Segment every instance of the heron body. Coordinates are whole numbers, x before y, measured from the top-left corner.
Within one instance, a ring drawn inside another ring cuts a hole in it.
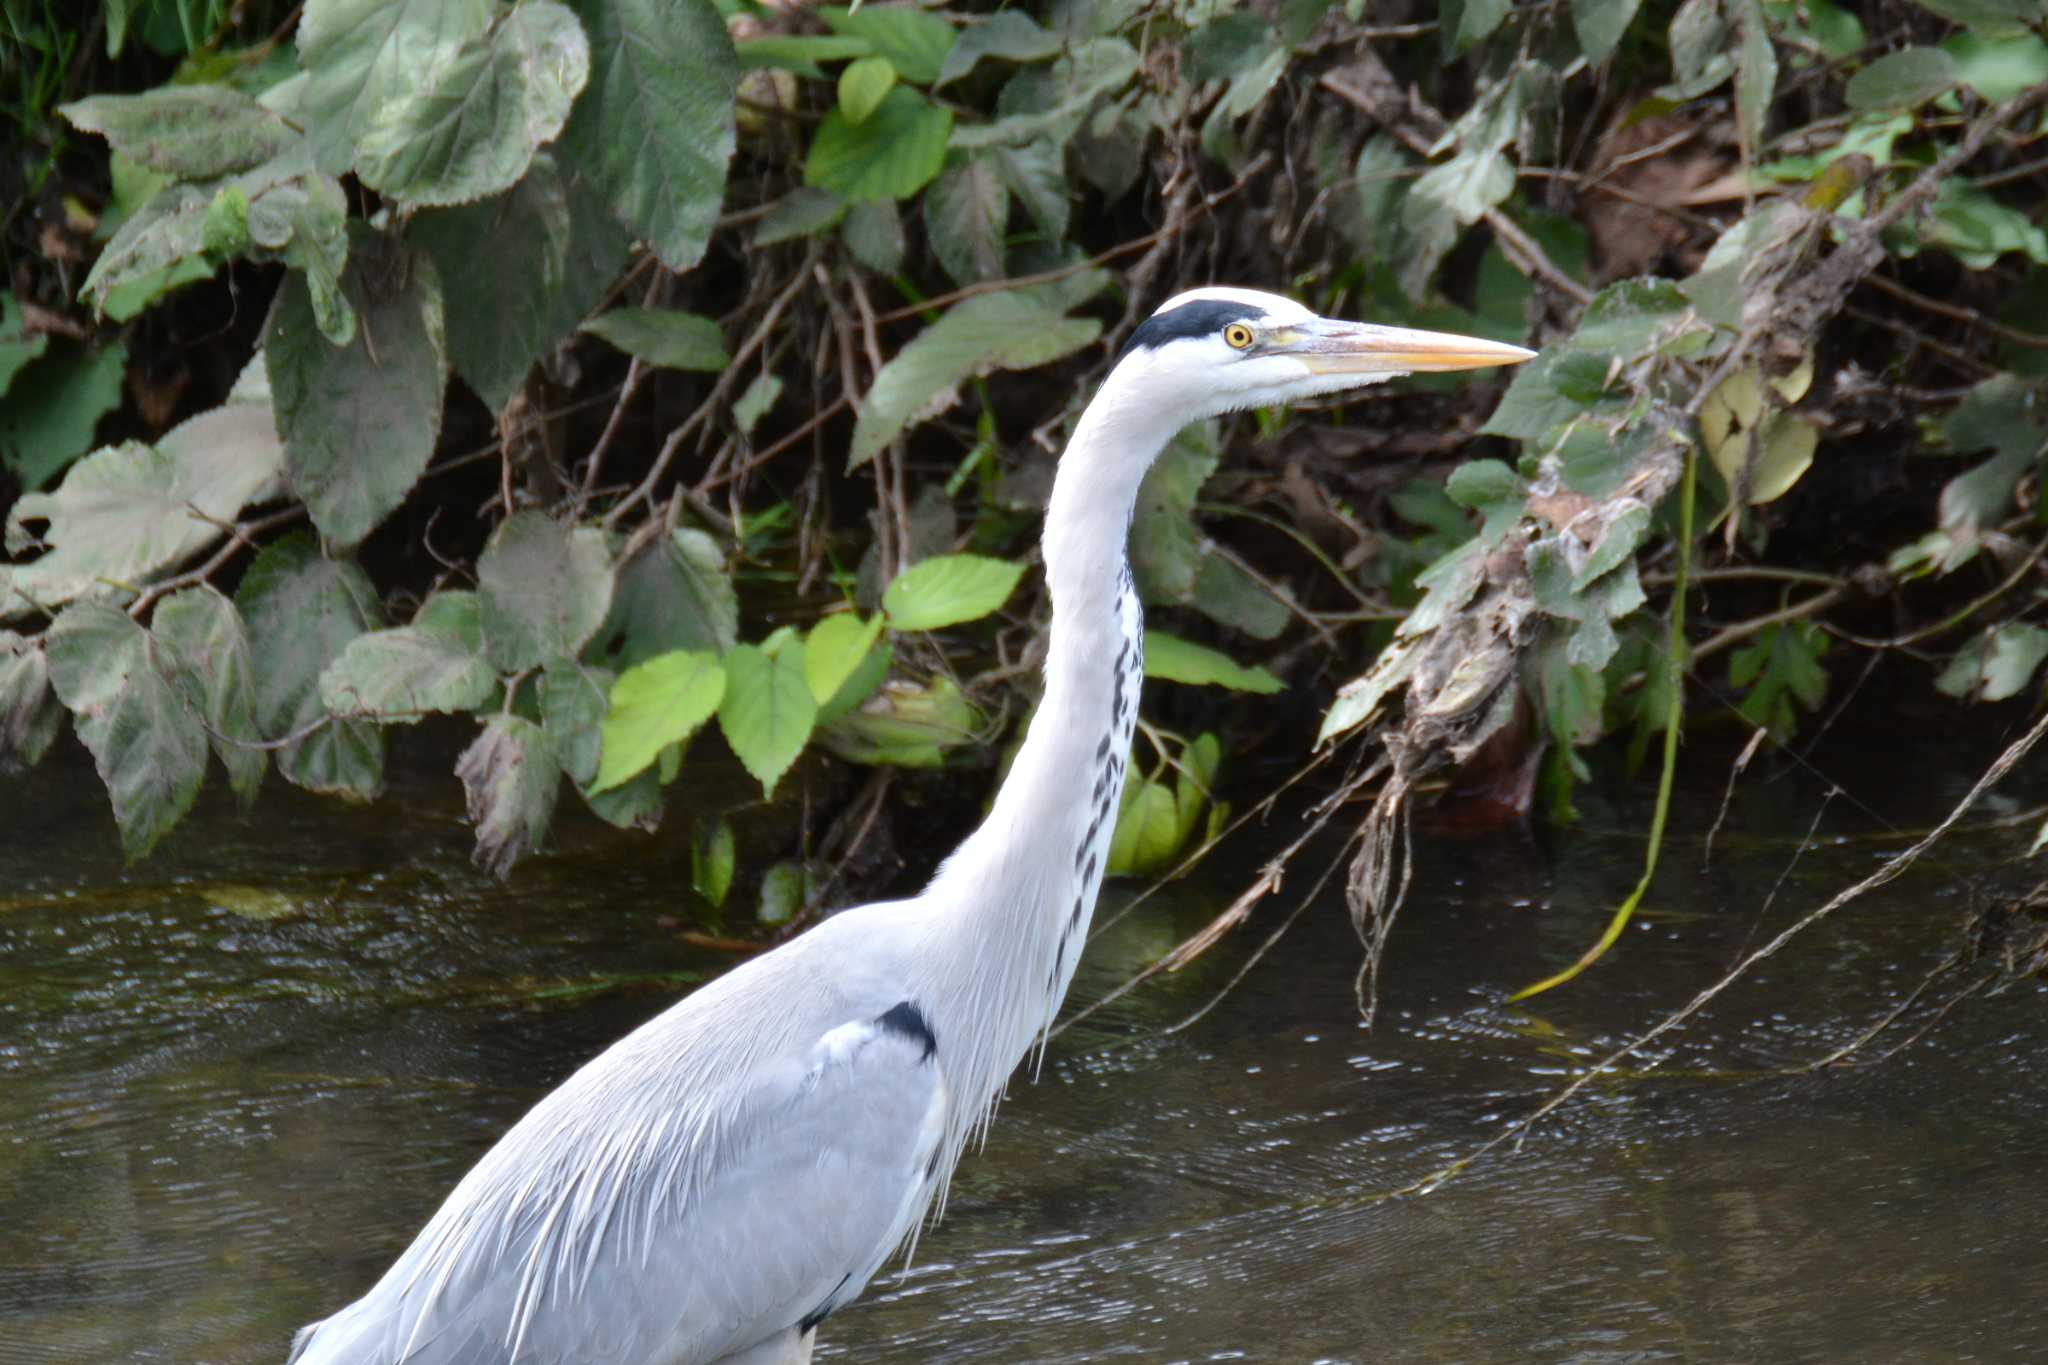
[[[1053,611],[1041,704],[988,815],[916,898],[849,909],[705,986],[615,1044],[538,1103],[462,1180],[409,1248],[363,1298],[298,1334],[290,1365],[709,1365],[780,1365],[808,1360],[817,1323],[853,1299],[939,1202],[966,1143],[989,1120],[1011,1071],[1051,1024],[1075,971],[1101,883],[1123,786],[1142,679],[1142,613],[1124,548],[1141,478],[1180,427],[1213,414],[1348,389],[1408,371],[1516,363],[1532,353],[1493,342],[1322,320],[1284,297],[1209,288],[1177,296],[1141,325],[1082,417],[1060,463],[1043,528],[1043,563]]]

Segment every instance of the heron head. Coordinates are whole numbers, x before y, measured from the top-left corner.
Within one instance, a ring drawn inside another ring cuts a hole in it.
[[[1192,420],[1241,409],[1281,405],[1360,387],[1403,374],[1519,364],[1536,353],[1519,346],[1470,337],[1321,318],[1289,298],[1250,290],[1213,287],[1185,292],[1169,300],[1131,334],[1117,368],[1156,401]]]

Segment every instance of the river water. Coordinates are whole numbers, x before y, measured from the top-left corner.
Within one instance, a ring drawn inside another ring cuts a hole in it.
[[[886,1274],[823,1330],[820,1361],[1944,1361],[2048,1358],[2048,984],[1978,992],[1880,1065],[1800,1071],[1899,1004],[1957,942],[1973,910],[2026,882],[2000,863],[2026,846],[2032,826],[1970,833],[1795,942],[1634,1069],[1592,1086],[1527,1135],[1426,1196],[1383,1197],[1465,1154],[1722,973],[1745,950],[1876,866],[1942,815],[2008,735],[1992,732],[1915,751],[1895,735],[1835,739],[1815,773],[1760,763],[1741,781],[1709,866],[1701,863],[1727,760],[1692,742],[1664,871],[1638,925],[1580,982],[1516,1007],[1505,995],[1575,957],[1636,878],[1650,782],[1604,782],[1574,828],[1464,842],[1419,838],[1416,884],[1388,954],[1378,1026],[1359,1027],[1350,988],[1358,951],[1339,896],[1326,893],[1210,1015],[1162,1036],[1221,989],[1313,881],[1304,869],[1241,930],[1187,970],[1139,989],[1057,1039],[1035,1082],[1021,1077],[908,1272]],[[576,817],[504,887],[471,870],[454,780],[424,764],[374,807],[349,808],[272,785],[247,815],[213,795],[148,863],[125,869],[91,768],[70,745],[30,779],[0,782],[0,1362],[281,1362],[292,1328],[340,1306],[376,1279],[466,1167],[527,1107],[584,1059],[729,960],[678,941],[691,913],[680,837],[623,836]],[[1069,1007],[1100,996],[1227,905],[1276,830],[1124,914],[1091,945]],[[2012,813],[2048,789],[2023,777],[1982,814]],[[1136,890],[1112,885],[1101,919]]]

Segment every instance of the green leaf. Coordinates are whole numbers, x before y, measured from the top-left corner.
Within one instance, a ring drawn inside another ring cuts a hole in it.
[[[214,752],[228,773],[231,788],[246,807],[254,801],[268,767],[268,752],[257,746],[261,740],[254,716],[255,680],[246,629],[232,602],[208,585],[195,585],[168,596],[155,606],[150,630],[160,644],[176,651],[186,666],[176,677],[185,687],[187,705],[206,720]]]
[[[912,340],[882,368],[861,404],[849,453],[849,469],[861,467],[906,427],[943,412],[957,399],[957,386],[966,380],[1004,369],[1025,369],[1052,362],[1094,341],[1101,325],[1093,319],[1064,316],[1073,294],[1056,285],[1004,290],[963,300]]]
[[[729,893],[736,865],[736,848],[732,825],[727,818],[706,816],[698,819],[691,847],[691,873],[693,890],[714,908],[722,907]]]
[[[358,134],[354,163],[362,182],[411,208],[466,203],[507,190],[525,174],[538,149],[561,133],[575,99],[589,77],[591,53],[581,25],[572,11],[553,0],[523,0],[499,16],[487,37],[467,43],[453,61],[437,73],[434,81]]]
[[[907,244],[897,203],[885,199],[856,202],[849,206],[840,230],[841,236],[856,260],[869,269],[884,275],[896,275],[902,271]]]
[[[1758,728],[1768,729],[1781,744],[1791,738],[1797,727],[1798,707],[1816,711],[1825,697],[1829,677],[1819,661],[1828,649],[1828,638],[1813,622],[1800,620],[1770,625],[1751,642],[1732,652],[1729,665],[1729,681],[1739,687],[1747,686],[1751,689],[1739,708],[1740,714]]]
[[[1036,62],[1060,55],[1064,41],[1060,34],[1048,30],[1018,9],[1005,9],[988,16],[986,20],[961,31],[946,51],[938,73],[931,86],[935,89],[967,76],[981,59],[988,58],[1018,63]]]
[[[839,109],[850,124],[860,124],[875,111],[897,81],[896,68],[884,56],[866,56],[850,62],[841,72],[837,87]]]
[[[582,10],[592,52],[591,76],[562,137],[563,161],[578,167],[625,222],[648,241],[665,266],[680,273],[695,265],[709,240],[723,199],[727,166],[735,146],[734,100],[739,67],[720,12],[709,0],[589,0]]]
[[[1285,683],[1263,668],[1240,665],[1225,654],[1166,633],[1149,628],[1144,632],[1144,676],[1193,685],[1208,685],[1265,695],[1284,691]]]
[[[1192,516],[1199,491],[1220,464],[1216,423],[1204,420],[1181,429],[1148,471],[1140,484],[1129,541],[1130,559],[1144,602],[1186,604],[1194,600],[1195,583],[1205,556],[1206,536]]]
[[[658,655],[676,650],[707,650],[721,655],[737,641],[738,607],[734,586],[719,544],[704,532],[682,526],[643,550],[618,571],[610,612],[593,643],[603,662],[620,671]]]
[[[255,694],[255,719],[260,732],[273,739],[302,731],[328,714],[319,696],[320,676],[354,638],[381,625],[381,613],[370,581],[353,562],[325,558],[312,537],[300,531],[272,543],[255,557],[237,590],[234,602],[247,626]],[[383,736],[378,726],[366,721],[337,721],[278,751],[278,768],[291,781],[314,790],[364,799],[374,796],[382,784]]]
[[[255,167],[295,143],[299,136],[284,120],[249,96],[223,85],[171,85],[137,95],[97,95],[56,109],[77,128],[104,136],[114,151],[135,164],[187,180],[213,179]]]
[[[869,5],[855,7],[821,6],[814,11],[837,34],[870,42],[875,52],[887,59],[904,80],[924,86],[936,82],[956,35],[951,25],[935,14],[907,5]]]
[[[0,395],[4,395],[23,367],[43,354],[48,346],[48,336],[39,332],[31,336],[26,333],[19,303],[10,291],[0,289]]]
[[[942,167],[954,117],[949,110],[932,104],[913,89],[899,85],[891,89],[869,117],[855,125],[837,108],[828,111],[814,136],[805,162],[805,185],[830,190],[851,201],[882,198],[909,199],[933,179]]]
[[[363,323],[348,346],[336,348],[321,334],[314,301],[300,275],[291,275],[279,294],[265,341],[265,358],[276,401],[276,426],[284,442],[286,476],[322,533],[340,545],[358,544],[401,504],[423,472],[439,437],[446,370],[441,289],[430,259],[382,239],[373,239],[351,259],[342,288]]]
[[[1691,313],[1691,304],[1674,281],[1644,278],[1619,281],[1600,290],[1589,304],[1569,343],[1570,348],[1632,359],[1648,351],[1680,356],[1693,353],[1704,341],[1708,330]]]
[[[1651,524],[1651,510],[1642,503],[1632,500],[1625,503],[1604,528],[1583,562],[1573,574],[1571,588],[1574,593],[1583,593],[1599,578],[1632,559],[1636,550],[1647,537]]]
[[[813,890],[812,878],[799,863],[785,860],[770,867],[762,877],[757,918],[762,924],[775,925],[786,923],[800,910]]]
[[[715,655],[697,651],[675,651],[655,657],[622,672],[613,686],[603,722],[601,759],[591,789],[592,795],[613,789],[648,768],[669,746],[682,744],[717,711],[729,688],[728,674]]]
[[[520,857],[538,849],[549,824],[562,777],[552,743],[543,729],[516,714],[493,715],[477,738],[458,759],[455,772],[464,785],[469,815],[478,837],[473,861],[503,880]]]
[[[1911,109],[1947,91],[1959,81],[1956,60],[1938,48],[1908,47],[1876,59],[1849,80],[1844,96],[1851,108],[1860,110]]]
[[[1065,237],[1071,217],[1071,191],[1064,172],[1064,156],[1061,146],[1049,137],[1020,145],[997,144],[985,152],[1005,186],[1014,194],[1046,236],[1055,240]]]
[[[0,406],[0,464],[12,471],[24,489],[37,489],[73,459],[91,447],[98,420],[120,404],[127,357],[125,344],[115,341],[94,351],[75,344],[62,344],[19,371],[18,382],[6,390],[6,402]],[[22,349],[41,351],[40,344]]]
[[[410,222],[410,236],[434,262],[446,297],[463,301],[445,316],[447,347],[455,369],[493,413],[501,412],[524,383],[533,364],[572,331],[605,294],[628,257],[632,238],[580,180],[560,175],[554,158],[544,151],[512,190],[480,203],[417,213]]]
[[[1106,876],[1150,876],[1170,865],[1180,846],[1180,820],[1174,793],[1167,785],[1136,775],[1125,784],[1106,863]]]
[[[870,694],[856,707],[834,717],[828,724],[821,721],[820,742],[839,758],[862,765],[933,769],[944,764],[946,749],[973,741],[981,720],[950,679],[939,677],[925,687],[894,681],[876,691],[862,674],[857,674],[840,693],[841,700],[856,691]],[[868,656],[869,660],[886,659],[886,646]],[[880,684],[880,674],[875,673],[872,682]]]
[[[604,533],[596,527],[569,527],[538,510],[519,511],[498,529],[478,560],[477,573],[481,597],[483,635],[492,662],[504,673],[524,672],[554,660],[575,657],[606,620],[613,592],[613,573]]]
[[[1136,49],[1121,37],[1101,36],[1082,43],[1047,66],[1021,70],[1005,84],[998,102],[999,119],[994,123],[957,126],[951,144],[960,149],[1002,145],[1020,146],[1046,138],[1062,148],[1089,120],[1100,113],[1103,97],[1129,83],[1139,70],[1140,60]]]
[[[429,713],[472,711],[484,705],[497,689],[497,676],[482,653],[480,600],[471,592],[442,592],[429,599],[410,626],[370,632],[352,639],[339,657],[321,673],[321,699],[329,712],[339,717],[371,717],[388,722],[412,722]]]
[[[709,318],[675,310],[626,307],[614,309],[585,322],[580,330],[603,338],[617,348],[660,368],[717,372],[730,363],[717,323]]]
[[[954,157],[922,198],[926,239],[940,263],[955,282],[964,285],[1003,277],[1005,236],[1008,223],[1009,193],[987,156]]]
[[[1517,367],[1507,392],[1480,431],[1534,440],[1543,436],[1555,426],[1607,405],[1612,401],[1605,389],[1610,365],[1607,356],[1572,350],[1552,349]]]
[[[888,586],[881,601],[891,628],[900,631],[928,631],[979,619],[998,610],[1013,592],[1024,571],[1023,564],[971,554],[951,554],[925,559],[903,571]]]
[[[1500,461],[1478,460],[1465,463],[1452,472],[1445,484],[1445,491],[1450,500],[1481,514],[1482,524],[1479,539],[1483,545],[1495,545],[1518,521],[1526,504],[1527,487],[1515,472]]]
[[[2025,688],[2048,653],[2048,631],[2022,622],[2008,622],[1977,638],[1960,650],[1935,683],[1942,693],[1962,699],[1989,702],[2002,701],[2018,695]]]
[[[762,417],[772,411],[784,389],[783,380],[771,372],[764,371],[755,377],[732,405],[733,420],[743,434],[751,436]]]
[[[1505,19],[1511,8],[1510,0],[1445,0],[1440,32],[1444,57],[1448,60],[1461,56],[1493,34]]]
[[[2042,23],[2044,18],[2041,0],[1919,0],[1921,7],[1947,19],[1979,30],[1989,37],[2011,37]]]
[[[808,78],[822,80],[826,76],[818,63],[863,57],[874,53],[874,46],[865,39],[832,35],[771,35],[736,43],[739,69],[743,71],[767,68],[787,70]]]
[[[727,688],[718,709],[719,723],[728,743],[748,771],[762,784],[764,796],[772,798],[775,786],[809,741],[818,712],[804,675],[803,664],[794,650],[774,659],[752,645],[738,645],[726,657]]]
[[[1642,0],[1573,0],[1571,11],[1573,26],[1581,48],[1588,61],[1596,64],[1605,61],[1617,45],[1635,14]]]
[[[309,75],[297,109],[321,170],[338,175],[352,168],[357,144],[383,124],[404,116],[407,107],[432,90],[459,60],[465,47],[486,32],[492,14],[488,0],[307,0],[296,34],[300,62]]]
[[[34,767],[57,736],[63,713],[50,687],[47,654],[37,644],[10,631],[0,630],[0,763],[18,759],[23,766]]]
[[[203,779],[208,744],[201,727],[187,709],[178,679],[182,666],[174,651],[167,653],[138,625],[118,610],[97,603],[78,603],[66,609],[53,623],[46,638],[49,673],[58,696],[73,715],[76,728],[108,790],[127,858],[143,858],[191,807]]]
[[[2035,34],[2025,32],[1994,38],[1976,30],[1964,29],[1943,40],[1940,48],[1954,60],[1957,79],[1990,103],[2001,103],[2048,81],[2048,44]]]
[[[868,656],[880,636],[884,621],[881,615],[863,620],[857,613],[847,612],[823,618],[812,627],[805,640],[803,655],[803,673],[814,701],[822,708],[832,701]]]
[[[1739,53],[1736,87],[1737,114],[1745,145],[1752,148],[1760,147],[1777,80],[1778,64],[1758,0],[1743,0],[1738,9],[1742,19],[1742,39]]]
[[[755,230],[754,246],[762,247],[788,240],[818,235],[834,227],[846,213],[846,202],[842,197],[828,190],[805,186],[793,190],[777,201]]]
[[[549,736],[562,769],[580,785],[591,785],[599,771],[602,747],[602,725],[607,712],[609,694],[615,680],[610,670],[559,659],[545,668],[537,695],[542,725]]]
[[[30,599],[51,607],[84,596],[104,596],[144,582],[217,542],[246,505],[276,496],[281,456],[267,401],[237,401],[233,393],[228,404],[180,423],[153,448],[134,441],[101,449],[74,466],[54,493],[25,495],[16,502],[7,524],[7,548],[18,552],[37,542],[51,546],[38,560],[13,570],[12,583],[17,595],[0,602],[0,618],[24,611]],[[39,536],[31,536],[26,523],[46,522]]]

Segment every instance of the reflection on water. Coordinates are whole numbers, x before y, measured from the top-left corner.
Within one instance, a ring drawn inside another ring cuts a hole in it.
[[[1585,983],[1513,1008],[1504,995],[1579,952],[1636,874],[1642,811],[1598,808],[1574,831],[1426,849],[1389,957],[1380,1026],[1363,1032],[1350,1013],[1354,945],[1339,902],[1310,914],[1221,1010],[1170,1038],[1155,1031],[1194,1010],[1244,962],[1252,934],[1091,1019],[1056,1042],[1036,1084],[1018,1083],[985,1151],[964,1163],[945,1223],[922,1240],[917,1263],[829,1324],[821,1361],[2007,1360],[2048,1351],[2038,1300],[2048,1202],[2048,989],[2033,986],[1974,1001],[1883,1067],[1790,1075],[1904,998],[1967,913],[1960,886],[2021,836],[1978,836],[1800,941],[1658,1054],[1660,1069],[1593,1088],[1508,1151],[1426,1198],[1377,1199],[1473,1148],[1584,1064],[1684,1000],[1767,934],[1908,841],[1882,830],[1932,822],[1975,771],[1901,791],[1895,745],[1869,773],[1836,772],[1876,810],[1837,802],[1765,915],[1758,912],[1811,818],[1819,788],[1794,777],[1746,784],[1706,875],[1698,855],[1717,791],[1682,812],[1651,915]],[[362,811],[271,788],[257,814],[208,807],[150,864],[124,870],[91,771],[77,758],[0,790],[0,1342],[0,1361],[280,1361],[292,1327],[341,1305],[377,1276],[473,1158],[551,1083],[675,995],[670,974],[718,969],[669,932],[687,878],[680,849],[581,825],[503,888],[471,872],[453,784],[425,779]],[[1228,901],[1239,874],[1222,869],[1154,897],[1092,945],[1076,997],[1098,996]]]

